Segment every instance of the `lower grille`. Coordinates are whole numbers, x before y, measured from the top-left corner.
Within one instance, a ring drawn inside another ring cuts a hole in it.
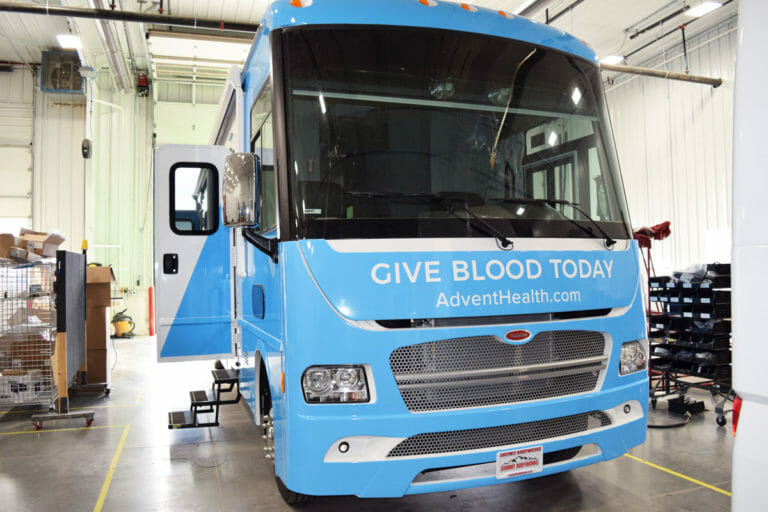
[[[591,412],[525,423],[483,428],[419,434],[405,439],[392,449],[387,456],[387,458],[442,454],[496,448],[523,443],[540,442],[559,437],[581,433],[611,425],[611,420],[603,411],[591,411]]]

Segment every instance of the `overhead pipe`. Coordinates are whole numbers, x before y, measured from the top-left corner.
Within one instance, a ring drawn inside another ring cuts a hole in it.
[[[640,52],[641,51],[654,44],[660,40],[672,34],[676,33],[679,28],[678,26],[673,29],[668,31],[657,37],[653,40],[637,48],[630,52],[625,55],[625,59]],[[692,19],[687,21],[686,25],[690,25],[704,18],[704,16]],[[722,8],[733,2],[733,0],[727,0],[722,3],[721,8]]]
[[[634,66],[609,65],[601,63],[600,66],[602,71],[609,71],[655,77],[661,78],[709,85],[716,88],[722,85],[722,79],[687,74]]]
[[[585,0],[575,0],[574,2],[549,18],[548,11],[547,12],[547,18],[546,23],[551,24],[566,13],[572,11],[576,7],[581,4]]]
[[[126,92],[132,90],[132,82],[129,77],[129,73],[123,60],[123,57],[118,45],[114,32],[108,22],[103,19],[98,19],[96,25],[97,31],[105,47],[108,62],[118,88]],[[102,7],[101,0],[89,0],[89,4]]]
[[[0,2],[0,12],[10,12],[54,16],[58,16],[104,20],[157,24],[161,25],[176,26],[245,32],[255,33],[259,28],[258,24],[241,23],[222,20],[212,20],[131,12],[94,8],[63,7],[48,5],[21,4],[13,2]]]
[[[524,17],[533,17],[543,10],[545,10],[548,6],[554,2],[554,0],[535,0],[521,10],[514,13]]]

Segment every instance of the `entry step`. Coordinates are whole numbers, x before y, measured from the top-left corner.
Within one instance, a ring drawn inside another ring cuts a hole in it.
[[[220,369],[215,369],[211,370],[214,380],[214,384],[233,384],[237,383],[239,379],[238,370],[229,368],[224,368]]]
[[[197,391],[190,391],[190,399],[192,407],[206,407],[214,405],[218,403],[212,391],[199,390]]]
[[[177,411],[168,413],[168,428],[171,429],[193,428],[197,426],[195,420],[194,415],[189,411]]]

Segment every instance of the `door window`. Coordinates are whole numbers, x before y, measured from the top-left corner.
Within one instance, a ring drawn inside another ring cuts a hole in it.
[[[171,217],[170,221],[173,232],[180,235],[210,235],[218,229],[218,184],[217,170],[210,164],[175,164],[171,169],[170,208]]]

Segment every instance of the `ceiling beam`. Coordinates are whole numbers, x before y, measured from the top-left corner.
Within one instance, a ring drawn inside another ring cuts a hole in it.
[[[11,12],[52,16],[58,16],[143,23],[149,23],[161,25],[192,27],[244,32],[255,32],[260,28],[258,24],[241,23],[222,20],[212,20],[140,13],[106,9],[67,7],[63,7],[48,5],[41,5],[23,4],[12,2],[0,2],[0,12]]]

